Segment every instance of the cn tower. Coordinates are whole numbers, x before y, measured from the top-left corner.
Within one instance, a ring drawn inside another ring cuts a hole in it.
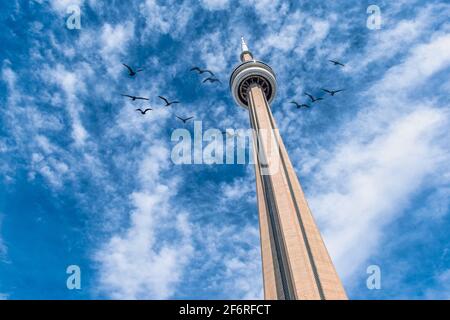
[[[326,248],[318,228],[311,213],[301,186],[280,135],[271,111],[270,105],[276,94],[277,85],[275,73],[269,65],[256,60],[243,39],[242,40],[240,58],[241,62],[231,74],[230,83],[232,94],[237,104],[249,112],[250,123],[254,133],[253,140],[253,153],[255,165],[256,184],[261,244],[262,263],[265,299],[296,300],[338,300],[347,299],[345,291]]]

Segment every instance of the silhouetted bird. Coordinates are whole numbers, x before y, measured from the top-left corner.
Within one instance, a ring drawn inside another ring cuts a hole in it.
[[[174,101],[170,102],[169,100],[162,96],[157,96],[164,101],[165,101],[166,105],[164,106],[169,106],[173,104],[177,104],[181,102],[177,101]]]
[[[328,93],[332,96],[333,96],[337,93],[345,90],[346,89],[335,90],[321,89],[323,91]]]
[[[193,118],[193,116],[187,118],[183,118],[178,116],[175,117],[182,121],[184,122],[182,123],[185,123],[189,120]]]
[[[141,114],[144,115],[149,111],[153,110],[150,108],[146,108],[148,109],[143,110],[139,108],[137,109],[136,110],[136,111],[140,111]]]
[[[199,74],[208,73],[212,76],[215,76],[213,72],[207,69],[202,69],[198,67],[194,67],[189,70],[191,71],[197,71],[198,73]]]
[[[123,63],[122,62],[123,66],[125,66],[127,68],[130,76],[135,76],[137,73],[138,72],[144,71],[142,69],[138,69],[135,71],[129,66]]]
[[[209,77],[205,79],[204,78],[203,83],[210,82],[212,83],[217,82],[221,83],[221,81],[219,79],[211,77]]]
[[[306,93],[304,94],[310,98],[312,103],[313,103],[317,101],[323,100],[323,98],[316,98],[310,94]]]
[[[150,100],[147,98],[141,97],[129,95],[121,94],[122,96],[130,98],[132,101],[139,100]]]
[[[332,60],[328,60],[336,66],[338,65],[343,67],[346,66],[338,61]]]
[[[300,104],[295,101],[291,101],[290,103],[296,105],[297,108],[299,109],[303,107],[304,108],[310,108],[310,106],[306,104]]]

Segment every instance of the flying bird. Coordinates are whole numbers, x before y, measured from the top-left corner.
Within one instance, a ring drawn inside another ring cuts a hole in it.
[[[328,93],[332,96],[334,96],[336,93],[344,91],[346,89],[335,90],[321,89],[323,91]]]
[[[154,110],[150,108],[145,108],[147,109],[143,110],[139,108],[135,110],[138,111],[143,115],[144,115],[149,111]]]
[[[189,120],[193,118],[193,116],[187,118],[183,118],[178,116],[175,117],[177,118],[183,122],[184,123],[185,123]]]
[[[125,66],[127,68],[130,76],[134,76],[139,72],[143,71],[143,69],[140,69],[134,70],[129,66],[123,63],[122,62],[123,66]]]
[[[296,105],[297,108],[299,109],[303,107],[304,108],[310,108],[310,106],[306,104],[300,104],[295,101],[291,101],[290,103]]]
[[[147,98],[141,97],[129,95],[121,94],[122,96],[130,98],[132,101],[139,100],[150,100]]]
[[[328,60],[336,66],[338,65],[344,67],[345,65],[339,62],[340,61],[332,60]]]
[[[210,82],[212,83],[217,82],[221,83],[222,82],[218,79],[213,77],[209,77],[205,79],[204,78],[203,83]]]
[[[214,77],[215,76],[213,72],[207,69],[202,69],[198,67],[194,67],[189,70],[191,71],[197,71],[198,73],[199,74],[208,73],[212,76]]]
[[[316,98],[310,94],[309,94],[305,92],[305,95],[309,97],[310,98],[312,103],[316,102],[317,101],[323,100],[323,98]]]
[[[174,101],[170,102],[169,100],[162,96],[157,96],[164,101],[165,101],[166,105],[164,106],[169,106],[173,104],[177,104],[181,102],[177,101]]]

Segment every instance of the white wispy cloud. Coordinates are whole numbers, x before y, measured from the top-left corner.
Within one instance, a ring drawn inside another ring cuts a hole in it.
[[[230,297],[235,297],[238,299],[262,299],[263,297],[261,261],[259,230],[257,226],[246,226],[240,230],[236,230],[235,238],[240,240],[247,239],[250,249],[236,251],[239,254],[225,256],[225,270],[223,276],[222,274],[220,283],[224,285],[223,292]]]
[[[168,34],[172,37],[177,38],[182,34],[184,34],[186,27],[193,15],[193,7],[189,2],[181,3],[181,4],[175,1],[167,1],[162,4],[159,3],[155,0],[147,0],[141,4],[140,9],[142,15],[146,20],[146,24],[145,35],[151,39],[154,39],[154,35]]]
[[[4,240],[2,236],[2,221],[4,216],[3,213],[0,212],[0,264],[3,263],[10,263],[10,261],[8,257],[8,247]],[[6,299],[8,295],[4,294],[3,295],[4,299]],[[0,301],[2,298],[2,293],[0,293]]]
[[[119,167],[125,179],[132,187],[121,202],[122,209],[111,214],[105,212],[102,218],[106,221],[111,217],[113,221],[122,221],[122,224],[111,224],[104,245],[98,247],[94,254],[98,267],[99,293],[115,299],[166,299],[173,296],[185,273],[193,251],[191,224],[189,220],[189,211],[179,208],[175,200],[183,179],[171,174],[170,151],[167,144],[170,139],[163,139],[160,134],[169,121],[170,110],[163,108],[153,110],[150,116],[136,116],[135,109],[136,105],[128,101],[120,103],[117,98],[111,98],[122,107],[114,117],[112,125],[106,132],[104,138],[110,145],[118,141],[126,145],[126,152],[116,154],[110,160],[113,165]],[[162,76],[154,78],[153,87],[147,88],[145,83],[133,85],[135,92],[141,92],[146,96],[157,98],[165,81]],[[112,181],[107,180],[108,184],[115,185]],[[131,207],[131,212],[127,212],[127,207]]]
[[[39,111],[34,102],[34,98],[23,93],[17,82],[17,75],[11,68],[7,62],[2,69],[3,79],[7,84],[8,92],[5,114],[8,120],[8,125],[10,129],[10,133],[14,136],[15,147],[9,147],[5,155],[11,156],[14,149],[17,145],[21,146],[20,153],[27,153],[30,146],[34,151],[29,154],[30,172],[29,177],[33,180],[36,172],[40,172],[48,181],[51,184],[55,186],[61,186],[62,182],[61,175],[64,175],[68,170],[67,165],[61,161],[51,157],[51,154],[60,149],[46,138],[46,136],[38,133],[44,129],[49,132],[62,130],[62,124],[59,118]],[[12,175],[13,168],[3,168]],[[43,161],[45,156],[49,156],[48,161]]]
[[[202,0],[201,2],[202,6],[209,10],[221,10],[226,9],[229,5],[229,0]]]
[[[379,90],[383,93],[379,99],[389,98],[391,94],[396,94],[402,97],[410,92],[409,90],[416,88],[420,84],[425,83],[425,80],[432,76],[437,72],[447,67],[450,63],[450,58],[446,51],[450,44],[450,36],[445,33],[437,32],[431,38],[431,42],[418,45],[412,49],[410,55],[407,60],[391,68],[380,82],[373,87],[375,93]]]
[[[120,60],[127,51],[128,46],[131,44],[135,35],[134,24],[131,20],[125,23],[113,25],[106,23],[102,26],[100,37],[100,52],[109,73],[115,77],[116,79],[123,70],[122,64]],[[89,40],[91,43],[96,35],[94,32]]]
[[[161,184],[145,193],[132,193],[131,198],[135,208],[131,213],[130,227],[122,234],[114,235],[101,250],[97,252],[96,258],[100,264],[100,280],[101,290],[109,296],[116,299],[166,299],[172,296],[180,279],[184,274],[185,267],[188,262],[193,249],[190,238],[191,234],[190,226],[186,215],[179,211],[176,216],[167,214],[172,210],[169,203],[171,190],[169,186]],[[179,236],[178,240],[157,239],[162,235],[163,230]],[[169,220],[172,228],[166,228]]]
[[[49,2],[52,8],[53,9],[59,13],[63,13],[65,14],[70,5],[82,6],[84,4],[84,0],[50,0]],[[43,2],[42,0],[38,0],[38,2]],[[91,2],[95,2],[93,1],[91,0]]]
[[[68,115],[70,116],[72,129],[72,137],[76,146],[83,146],[88,137],[88,133],[83,124],[81,118],[81,114],[83,113],[84,107],[82,103],[78,98],[79,95],[86,93],[85,79],[83,75],[92,73],[89,67],[85,64],[80,65],[81,68],[75,71],[68,71],[65,66],[58,64],[53,68],[46,71],[44,77],[49,82],[60,87],[64,93],[67,111]]]
[[[259,230],[257,224],[252,225],[248,224],[243,225],[221,224],[216,224],[199,225],[195,230],[200,244],[199,249],[193,258],[200,263],[200,268],[194,269],[192,275],[195,281],[203,282],[207,279],[208,288],[214,292],[216,297],[223,299],[262,299],[263,295],[262,283],[261,260],[259,242]],[[230,208],[227,214],[233,214],[233,209]],[[204,279],[207,274],[208,278]],[[257,214],[255,209],[254,214]]]
[[[285,1],[275,0],[247,0],[243,2],[244,5],[249,6],[254,9],[255,12],[258,16],[261,22],[268,25],[270,27],[276,28],[280,26],[278,25],[283,22],[289,13],[289,3]]]
[[[396,56],[396,55],[409,49],[418,41],[424,41],[428,37],[430,33],[435,33],[434,27],[437,21],[441,20],[450,13],[450,6],[446,4],[431,4],[418,11],[417,15],[412,17],[399,20],[394,18],[385,17],[387,23],[383,25],[381,32],[373,32],[369,34],[371,45],[366,46],[364,52],[355,55],[352,60],[348,63],[348,67],[343,71],[347,72],[363,72],[367,67],[373,63],[380,63]],[[389,14],[390,10],[385,13]]]
[[[306,16],[299,11],[295,11],[289,15],[287,19],[281,20],[284,24],[281,24],[280,28],[268,33],[268,36],[265,38],[260,40],[260,42],[255,44],[258,54],[265,54],[269,51],[274,49],[278,49],[284,52],[290,51],[298,45],[298,41],[297,40],[300,35],[299,31],[304,28],[303,23]]]
[[[126,198],[119,201],[107,193],[118,194],[115,184],[111,181],[96,142],[88,132],[82,119],[85,111],[83,101],[92,95],[103,96],[105,100],[113,100],[117,105],[120,98],[109,92],[115,81],[114,76],[100,87],[94,69],[102,66],[122,68],[119,61],[134,33],[133,22],[128,22],[122,25],[105,24],[98,30],[83,32],[75,45],[75,52],[89,61],[97,50],[101,54],[100,66],[92,66],[87,63],[64,64],[54,57],[53,52],[67,52],[65,43],[59,42],[49,34],[53,40],[41,77],[53,92],[43,96],[59,110],[66,110],[71,128],[68,132],[75,144],[62,149],[58,140],[41,131],[37,124],[27,121],[26,133],[22,134],[19,125],[11,132],[17,135],[16,142],[23,145],[22,151],[29,160],[30,179],[34,179],[38,173],[45,179],[53,190],[58,192],[67,180],[77,185],[81,176],[89,176],[89,183],[95,183],[106,192],[98,197],[96,203],[86,203],[89,197],[84,191],[73,193],[81,202],[85,203],[84,209],[100,210],[98,218],[104,222],[102,228],[109,231],[105,245],[96,251],[95,258],[99,266],[100,291],[104,296],[118,298],[166,298],[171,296],[183,272],[183,260],[187,261],[191,247],[189,243],[190,229],[186,213],[171,208],[169,204],[170,197],[176,190],[176,179],[162,180],[160,174],[169,162],[166,146],[158,146],[158,138],[150,145],[145,144],[133,155],[137,161],[129,161],[124,154],[110,159],[111,165],[117,165],[126,175],[136,169],[139,173],[132,182],[145,187],[132,190]],[[113,143],[119,133],[121,138],[131,142],[139,138],[136,132],[140,133],[142,139],[153,130],[157,133],[158,127],[153,126],[150,131],[151,119],[135,117],[134,107],[127,103],[113,120],[114,125],[104,138],[103,143]],[[30,100],[33,104],[27,103],[27,114],[33,114],[30,110],[40,97],[28,97],[17,82],[17,76],[7,62],[2,70],[3,78],[9,88],[7,111],[11,126],[22,121],[18,109],[23,101]],[[164,245],[155,238],[165,234],[163,229],[171,235],[178,235],[179,239],[164,239]],[[167,110],[157,111],[162,126],[167,115]],[[118,221],[124,221],[130,224],[129,229],[117,228]],[[123,208],[134,207],[130,222],[124,217],[129,213]],[[145,92],[143,85],[135,84],[135,91]],[[38,61],[44,59],[37,50],[34,57]],[[67,138],[67,132],[61,132],[57,138]],[[167,212],[178,212],[178,216],[167,216]],[[112,205],[120,203],[119,208],[107,204],[112,199]],[[152,94],[156,96],[157,87],[154,85]],[[41,115],[40,109],[32,116]],[[156,83],[164,83],[159,78]],[[52,122],[47,122],[48,130]],[[65,55],[70,59],[75,56]]]
[[[425,298],[427,299],[438,300],[450,300],[450,269],[448,269],[440,273],[435,276],[434,280],[436,284],[434,287],[427,289],[425,293]]]
[[[200,58],[205,61],[205,66],[212,71],[216,73],[225,73],[230,61],[232,47],[227,44],[223,33],[219,32],[214,32],[206,35],[197,41],[199,46],[195,48],[191,48],[194,53],[198,55],[198,51],[199,47],[201,51]]]
[[[8,250],[8,249],[2,238],[1,232],[0,234],[0,262],[6,259],[7,254]],[[2,225],[1,221],[2,217],[0,215],[0,233],[2,230]]]
[[[241,177],[235,177],[232,181],[225,183],[221,183],[220,188],[220,201],[225,205],[229,203],[237,201],[242,202],[247,202],[256,205],[256,186],[254,171],[254,164],[250,164],[245,167],[245,176]]]
[[[425,179],[435,171],[439,171],[439,166],[445,153],[435,142],[442,134],[448,124],[448,115],[437,109],[424,108],[399,119],[386,128],[384,134],[379,135],[369,143],[347,142],[335,148],[332,157],[321,165],[320,173],[317,178],[321,187],[311,196],[311,204],[318,219],[324,226],[324,233],[329,248],[342,275],[347,279],[377,250],[383,234],[383,227],[403,212],[414,194],[423,184]],[[358,240],[364,238],[364,243]]]
[[[311,187],[311,204],[314,212],[323,228],[328,247],[344,279],[349,279],[360,266],[379,249],[379,245],[383,240],[383,229],[396,218],[402,215],[417,191],[425,185],[429,187],[441,183],[435,174],[446,175],[449,145],[445,137],[450,119],[448,112],[431,102],[408,99],[411,92],[450,65],[450,58],[445,53],[445,49],[450,44],[448,35],[438,35],[429,42],[416,44],[405,61],[389,69],[381,80],[368,89],[369,100],[368,107],[362,109],[355,119],[343,125],[340,131],[343,133],[329,155],[321,158],[314,178],[316,182]]]

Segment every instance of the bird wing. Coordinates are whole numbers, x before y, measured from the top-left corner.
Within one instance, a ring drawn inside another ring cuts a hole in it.
[[[328,60],[331,62],[336,65],[346,66],[344,64],[339,62],[340,61],[332,60]]]
[[[315,100],[313,96],[308,93],[305,93],[305,95],[309,97],[311,100]]]
[[[140,97],[136,97],[136,99],[145,100],[150,100],[148,98]]]
[[[191,71],[196,71],[201,72],[201,69],[198,67],[194,67],[189,70]]]
[[[166,102],[166,104],[169,104],[169,102],[166,98],[162,96],[158,96],[158,97]]]
[[[176,115],[176,119],[177,118],[184,122],[184,119]]]
[[[134,110],[136,111],[140,111],[142,114],[143,110],[139,108]]]
[[[315,100],[317,101],[322,100],[324,99],[322,98],[316,98]]]
[[[332,91],[325,89],[320,89],[323,91],[331,94],[332,92]]]
[[[204,78],[203,83],[204,83],[208,81],[210,81],[210,83],[213,79],[209,77],[205,79]]]
[[[339,90],[335,90],[334,93],[339,93],[337,92],[345,91],[345,89],[341,89]]]
[[[128,69],[131,74],[133,71],[131,67],[123,63],[124,66]]]
[[[296,103],[298,102],[292,101],[289,103],[294,104],[297,106],[300,104]]]
[[[204,70],[203,72],[207,72],[208,73],[212,76],[216,76],[215,75],[212,71],[208,70]]]
[[[153,110],[150,108],[146,108],[144,111],[145,112]]]
[[[189,117],[183,120],[186,121],[187,121],[195,117],[192,116],[190,117]]]
[[[132,98],[134,97],[130,95],[121,94],[121,96]]]

